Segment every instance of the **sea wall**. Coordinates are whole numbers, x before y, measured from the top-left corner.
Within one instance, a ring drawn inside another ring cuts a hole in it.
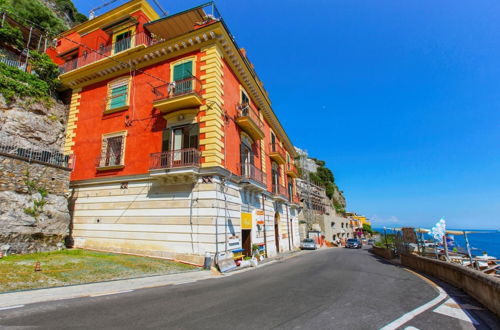
[[[444,281],[464,291],[468,294],[473,297],[498,316],[500,316],[500,280],[490,275],[458,265],[438,260],[412,255],[405,254],[401,256],[401,264],[408,267],[432,276]]]

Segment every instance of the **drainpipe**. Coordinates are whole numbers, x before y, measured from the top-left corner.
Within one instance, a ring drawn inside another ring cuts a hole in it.
[[[287,219],[287,223],[288,239],[289,247],[289,251],[291,251],[290,233],[289,220],[288,208],[288,204],[286,202],[285,204]]]
[[[265,204],[265,196],[262,192],[261,196],[263,209],[264,228],[264,239],[265,249],[265,253],[266,259],[268,256],[267,237],[266,226],[266,221]]]

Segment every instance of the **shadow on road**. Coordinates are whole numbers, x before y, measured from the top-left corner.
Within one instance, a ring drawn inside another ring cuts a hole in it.
[[[446,292],[448,296],[445,300],[445,302],[451,299],[467,314],[480,323],[478,324],[473,324],[473,328],[478,329],[500,329],[500,319],[491,312],[479,302],[460,289],[453,286],[441,280],[420,272],[420,271],[406,267],[400,264],[399,258],[388,260],[382,257],[375,255],[371,249],[368,251],[371,256],[380,263],[404,269],[409,269],[434,283]],[[435,309],[433,307],[430,311]]]

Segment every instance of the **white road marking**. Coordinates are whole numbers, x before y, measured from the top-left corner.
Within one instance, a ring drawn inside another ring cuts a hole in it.
[[[404,329],[405,330],[421,330],[417,328],[412,326],[409,326]]]
[[[461,308],[459,304],[455,303],[457,302],[451,298],[443,304],[433,310],[433,312],[448,316],[454,318],[459,319],[463,321],[471,323],[475,325],[479,325],[479,323],[465,310]]]
[[[118,291],[102,293],[99,294],[89,295],[89,297],[98,297],[102,296],[118,294],[130,292],[135,291],[133,290],[124,290],[122,291]]]
[[[18,308],[24,307],[26,305],[14,305],[16,306],[12,306],[4,307],[0,308],[0,312],[2,310],[6,310]]]
[[[418,315],[422,313],[430,308],[434,306],[443,300],[448,296],[446,292],[438,286],[435,286],[439,293],[439,295],[434,299],[407,313],[383,327],[381,330],[393,330],[398,328]]]

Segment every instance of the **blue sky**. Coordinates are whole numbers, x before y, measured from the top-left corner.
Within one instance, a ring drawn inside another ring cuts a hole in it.
[[[308,150],[310,155],[326,161],[348,201],[348,209],[371,217],[374,227],[410,225],[431,226],[444,216],[451,228],[500,228],[500,19],[500,3],[494,0],[472,1],[329,0],[319,1],[246,1],[222,0],[215,2],[240,46],[245,48],[270,94],[274,109],[295,145]],[[167,11],[174,13],[202,3],[194,0],[170,1],[158,0]],[[77,9],[86,14],[93,7],[103,4],[101,0],[76,0]]]

